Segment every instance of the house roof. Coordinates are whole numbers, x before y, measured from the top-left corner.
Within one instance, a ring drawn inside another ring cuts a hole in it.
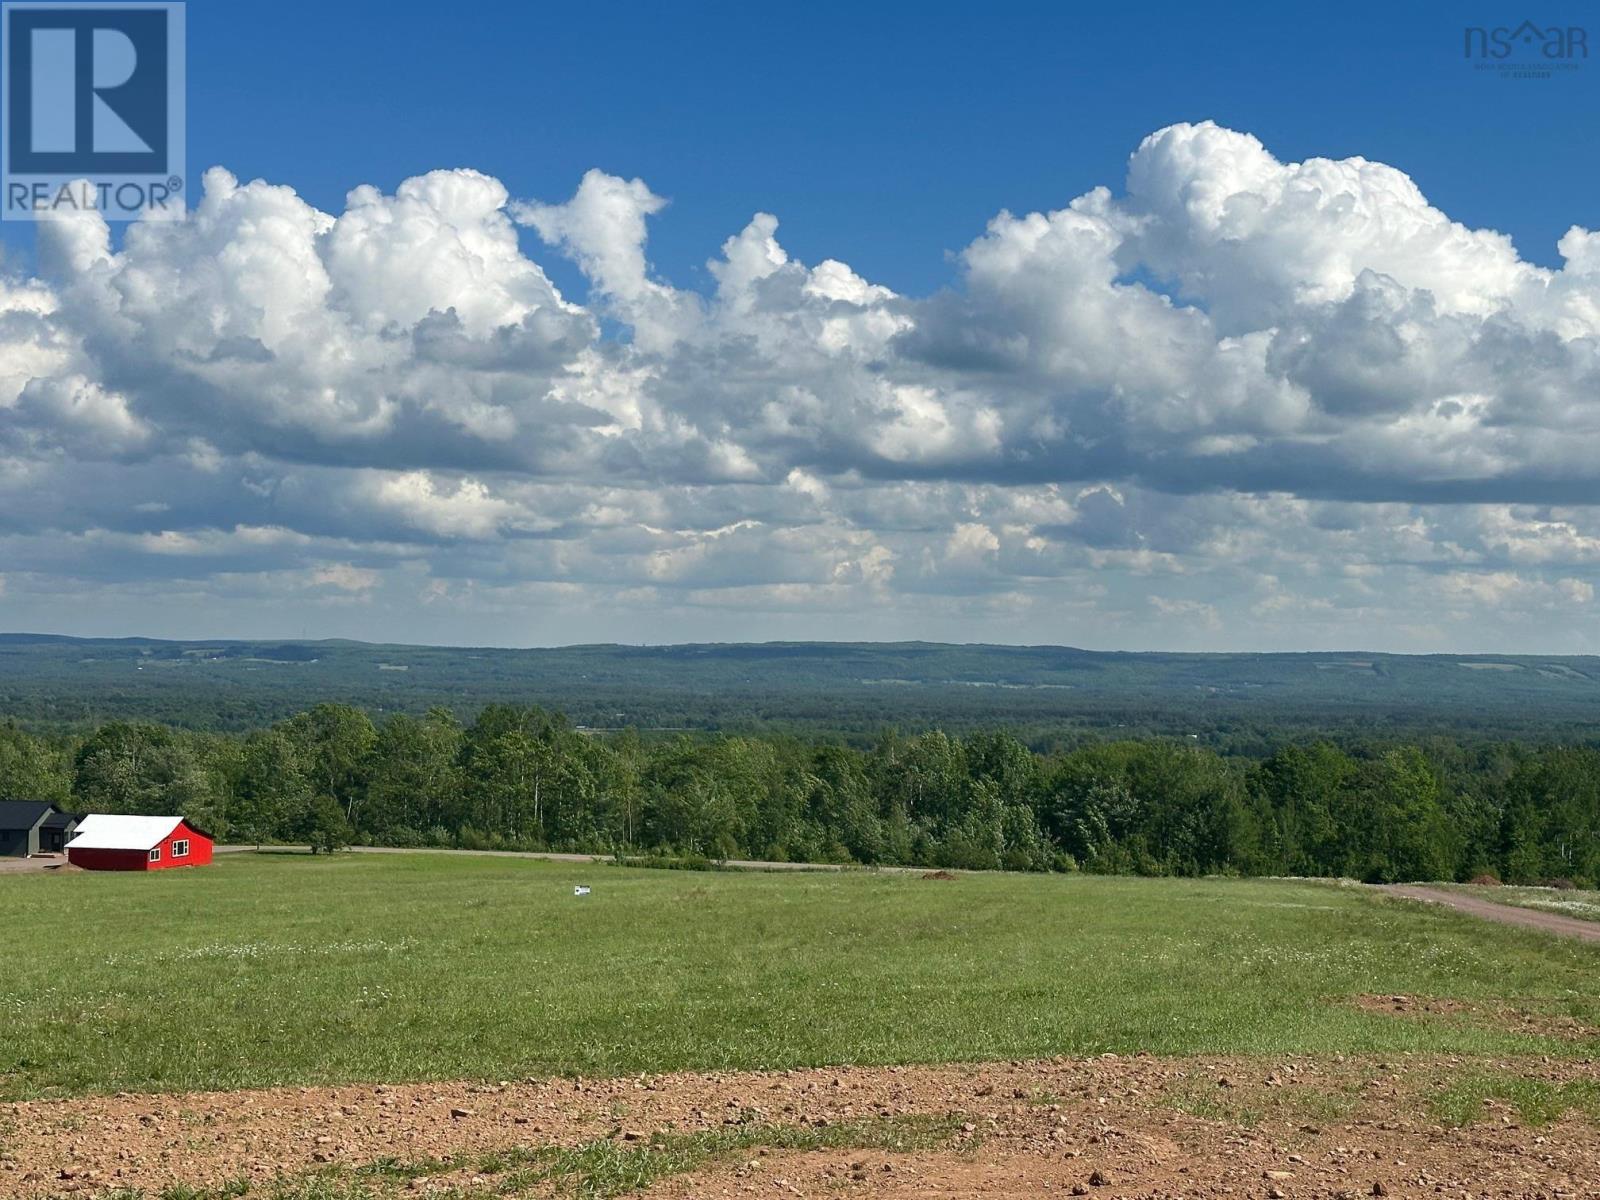
[[[82,821],[84,814],[56,811],[49,816],[44,822],[42,828],[49,829],[66,829]]]
[[[178,816],[143,816],[88,814],[83,820],[75,837],[67,843],[67,849],[149,850],[164,841],[184,820]]]
[[[36,801],[0,801],[0,829],[10,830],[31,829],[54,811],[54,806],[48,802]]]

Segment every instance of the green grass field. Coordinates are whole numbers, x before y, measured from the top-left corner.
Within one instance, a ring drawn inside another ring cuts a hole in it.
[[[912,875],[691,873],[435,855],[325,856],[225,855],[213,868],[140,874],[0,875],[0,901],[10,944],[0,979],[0,1098],[123,1090],[182,1090],[339,1081],[621,1073],[688,1068],[769,1068],[830,1063],[929,1062],[1148,1050],[1159,1054],[1317,1052],[1594,1053],[1594,1042],[1542,1038],[1486,1017],[1410,1018],[1363,1012],[1350,1001],[1364,993],[1442,996],[1555,1014],[1600,1027],[1599,948],[1480,923],[1440,908],[1381,899],[1359,889],[1311,883],[973,875],[942,883]],[[593,895],[574,898],[574,882],[592,883]]]

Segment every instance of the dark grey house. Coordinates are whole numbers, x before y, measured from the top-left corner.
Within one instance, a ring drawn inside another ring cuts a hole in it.
[[[39,852],[49,854],[63,854],[67,843],[74,835],[85,814],[55,811],[45,819],[40,827]]]
[[[41,828],[56,811],[52,803],[36,801],[0,801],[0,856],[23,857],[41,853]]]

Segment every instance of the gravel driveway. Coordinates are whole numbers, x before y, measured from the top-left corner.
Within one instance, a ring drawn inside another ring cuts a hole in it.
[[[1484,919],[1579,939],[1600,942],[1600,923],[1548,912],[1502,904],[1477,896],[1420,885],[1395,884],[1382,886],[1378,889],[1390,895],[1410,899],[1443,904],[1465,913]]]

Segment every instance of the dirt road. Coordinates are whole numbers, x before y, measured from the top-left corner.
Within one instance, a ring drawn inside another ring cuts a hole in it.
[[[6,857],[0,858],[0,874],[16,874],[77,869],[69,867],[64,857],[39,855],[28,858],[18,858]]]
[[[1392,896],[1442,904],[1479,918],[1589,941],[1600,942],[1600,923],[1537,910],[1501,904],[1479,896],[1424,885],[1395,884],[1382,886],[1380,890]]]
[[[598,1147],[613,1162],[650,1154],[655,1139],[737,1148],[668,1169],[646,1195],[683,1198],[764,1196],[891,1200],[1060,1196],[1306,1200],[1312,1197],[1594,1197],[1600,1172],[1600,1127],[1576,1114],[1535,1129],[1507,1105],[1486,1097],[1465,1127],[1441,1124],[1430,1103],[1444,1081],[1476,1070],[1528,1076],[1547,1087],[1600,1085],[1600,1065],[1545,1059],[1463,1065],[1461,1059],[1305,1057],[1163,1059],[1108,1055],[1098,1058],[959,1065],[697,1073],[626,1078],[328,1086],[188,1095],[124,1095],[0,1104],[0,1198],[159,1194],[250,1181],[250,1195],[270,1196],[282,1180],[294,1196],[335,1194],[304,1187],[331,1170],[388,1162],[383,1171],[366,1173],[371,1200],[481,1200],[575,1194],[579,1179],[530,1188],[514,1168],[538,1147]],[[920,1118],[942,1123],[933,1141],[903,1149],[816,1145],[817,1132]]]

